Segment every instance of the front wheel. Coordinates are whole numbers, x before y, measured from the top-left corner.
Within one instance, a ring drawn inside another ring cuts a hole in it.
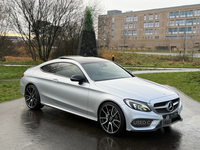
[[[42,108],[43,105],[40,103],[40,98],[39,93],[37,89],[34,85],[28,85],[25,91],[25,101],[27,106],[31,109],[38,109]]]
[[[110,134],[114,135],[118,135],[119,134],[124,130],[125,126],[125,121],[124,116],[120,108],[114,103],[110,102],[106,102],[100,107],[99,111],[99,115],[98,117],[100,124],[104,131],[105,131]]]

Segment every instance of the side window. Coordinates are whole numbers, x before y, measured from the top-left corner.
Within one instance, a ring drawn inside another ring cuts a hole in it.
[[[66,77],[70,77],[69,78],[73,75],[80,75],[84,76],[81,70],[80,69],[80,68],[73,64],[69,63],[59,63],[56,73],[56,74],[61,75]]]
[[[44,72],[55,73],[58,65],[58,63],[54,63],[52,64],[46,65],[40,68],[44,71]]]

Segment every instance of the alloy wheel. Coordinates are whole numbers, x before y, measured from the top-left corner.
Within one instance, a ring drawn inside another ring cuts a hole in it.
[[[99,115],[99,120],[102,127],[107,133],[112,134],[113,134],[117,133],[120,129],[122,124],[122,118],[121,113],[120,113],[118,108],[116,108],[116,106],[111,103],[112,104],[107,104],[102,106],[104,107],[101,107]]]

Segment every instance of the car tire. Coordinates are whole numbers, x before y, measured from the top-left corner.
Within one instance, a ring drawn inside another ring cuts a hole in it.
[[[39,93],[36,87],[37,86],[35,86],[31,84],[32,85],[28,85],[26,88],[25,93],[25,102],[28,107],[33,110],[42,108],[43,106],[40,102],[40,98]]]
[[[108,133],[108,134],[115,135],[119,135],[125,128],[125,121],[123,113],[119,107],[114,103],[110,102],[106,102],[100,107],[98,115],[98,119],[100,124],[104,131]]]

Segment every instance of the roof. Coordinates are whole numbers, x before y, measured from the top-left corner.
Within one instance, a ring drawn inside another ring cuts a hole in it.
[[[69,59],[74,60],[80,63],[81,64],[90,63],[99,62],[102,61],[100,62],[105,61],[109,61],[107,60],[102,58],[94,57],[86,57],[75,55],[73,56],[62,56],[57,59]]]
[[[199,7],[200,5],[200,4],[192,4],[190,5],[186,5],[174,6],[170,7],[158,8],[153,9],[141,10],[129,12],[125,12],[121,13],[122,14],[137,13],[139,13],[151,11],[159,11],[171,9],[176,9],[188,7]],[[106,16],[109,14],[105,15],[98,15],[101,16]],[[115,14],[118,15],[119,15],[119,14]],[[111,9],[110,11],[112,11]]]

